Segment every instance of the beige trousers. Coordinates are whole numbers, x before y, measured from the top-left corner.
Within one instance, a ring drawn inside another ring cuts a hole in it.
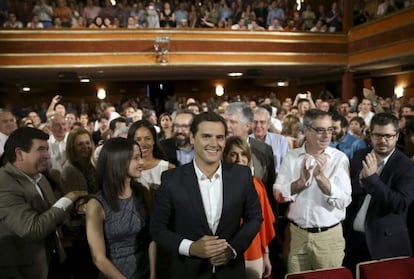
[[[340,224],[324,232],[316,233],[310,233],[292,224],[289,224],[291,236],[290,245],[290,250],[288,255],[287,268],[288,273],[298,272],[323,268],[341,267],[344,256],[345,241],[343,237],[342,229],[342,225]]]

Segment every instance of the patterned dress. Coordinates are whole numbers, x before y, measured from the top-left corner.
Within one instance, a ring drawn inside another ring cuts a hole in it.
[[[126,199],[119,199],[120,211],[113,211],[103,197],[102,192],[98,192],[94,197],[99,201],[103,208],[105,213],[104,230],[105,243],[107,256],[118,269],[122,273],[128,278],[136,278],[143,279],[149,278],[149,265],[148,250],[149,240],[147,228],[147,223],[145,219],[145,210],[143,202],[138,196],[134,195]],[[105,278],[101,273],[99,278]]]

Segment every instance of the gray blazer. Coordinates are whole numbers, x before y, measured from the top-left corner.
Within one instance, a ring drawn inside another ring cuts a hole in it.
[[[47,278],[49,263],[51,259],[53,249],[57,249],[58,254],[62,256],[65,255],[56,234],[57,228],[62,224],[68,215],[64,210],[56,207],[51,207],[55,201],[55,198],[48,182],[43,175],[38,184],[42,191],[44,197],[44,201],[37,191],[35,185],[24,175],[10,163],[9,163],[0,169],[0,273],[2,278]]]

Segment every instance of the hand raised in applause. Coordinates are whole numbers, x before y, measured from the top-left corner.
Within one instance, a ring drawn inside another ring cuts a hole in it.
[[[218,236],[210,236],[206,235],[191,244],[189,252],[191,256],[194,256],[202,258],[210,258],[218,255],[222,253],[227,247],[227,241],[224,239],[219,239]]]
[[[362,165],[363,167],[360,173],[360,179],[365,178],[374,174],[375,173],[376,173],[378,167],[377,164],[377,159],[374,153],[368,153],[365,158],[362,162]]]
[[[314,176],[316,177],[322,174],[323,174],[323,170],[325,169],[326,165],[327,159],[325,154],[322,154],[315,157],[316,161],[316,163],[314,171]]]

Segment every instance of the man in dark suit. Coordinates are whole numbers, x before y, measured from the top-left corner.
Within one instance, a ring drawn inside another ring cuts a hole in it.
[[[0,170],[0,278],[63,278],[55,272],[60,260],[64,259],[64,253],[56,232],[57,228],[62,225],[68,216],[73,203],[80,197],[87,195],[87,192],[81,191],[70,192],[57,201],[47,180],[40,172],[46,171],[50,157],[48,150],[48,135],[42,131],[35,128],[23,127],[14,131],[9,137],[5,144],[4,159],[7,163]]]
[[[249,137],[249,132],[251,129],[254,118],[253,110],[244,102],[235,102],[229,104],[225,111],[224,117],[226,121],[229,131],[228,136],[239,136],[247,141],[250,147],[252,155],[252,168],[254,175],[261,179],[265,185],[267,190],[271,205],[275,209],[275,201],[273,198],[273,185],[276,179],[274,158],[273,155],[272,147],[254,138]]]
[[[394,115],[387,113],[378,113],[372,118],[370,126],[370,133],[372,148],[361,150],[356,152],[351,163],[352,202],[348,209],[346,222],[347,228],[345,265],[353,269],[358,262],[374,259],[401,256],[412,256],[411,246],[406,222],[408,209],[414,198],[414,163],[404,154],[396,149],[399,127],[399,121]]]
[[[176,114],[173,120],[173,137],[171,138],[160,141],[160,147],[166,156],[166,160],[175,165],[176,166],[180,166],[189,162],[193,159],[194,154],[193,151],[193,147],[190,141],[190,126],[194,116],[192,112],[188,111],[183,111]]]
[[[150,227],[150,233],[155,241],[173,252],[171,278],[181,279],[213,278],[217,279],[240,278],[245,278],[243,254],[258,231],[262,222],[262,214],[253,183],[250,169],[243,166],[221,162],[221,158],[225,143],[227,130],[224,119],[215,113],[207,112],[194,117],[191,127],[191,142],[194,146],[194,160],[186,165],[162,173],[161,186],[156,195]]]

